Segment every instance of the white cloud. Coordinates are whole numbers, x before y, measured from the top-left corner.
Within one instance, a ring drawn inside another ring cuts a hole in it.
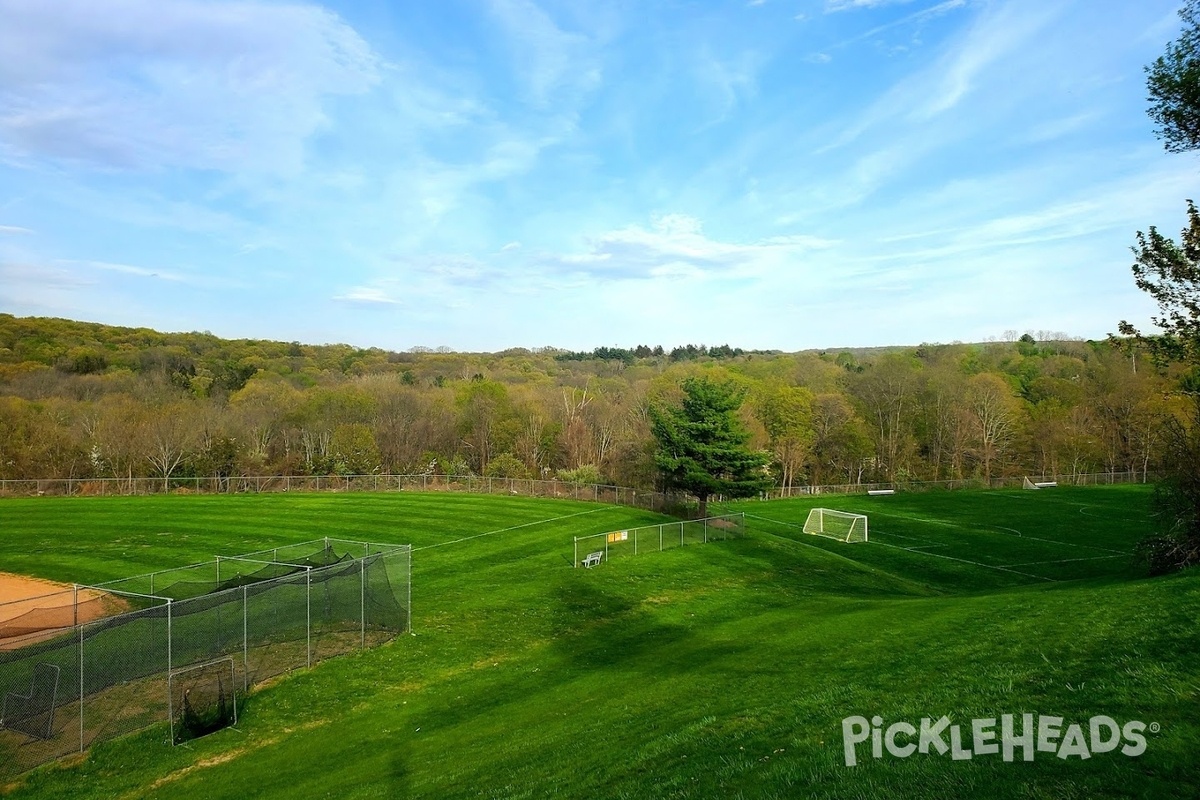
[[[35,233],[32,229],[18,226],[0,225],[0,234],[11,235],[27,235]]]
[[[727,242],[711,238],[705,234],[700,220],[684,214],[667,214],[654,217],[649,228],[633,225],[607,232],[589,240],[587,249],[583,252],[541,255],[540,262],[566,273],[579,272],[608,278],[636,280],[658,277],[740,276],[749,278],[760,277],[776,269],[794,266],[801,255],[833,246],[834,241],[810,236],[779,236],[748,243]]]
[[[884,6],[906,4],[914,1],[912,0],[827,0],[826,5],[826,12],[831,13],[853,10],[868,9]]]
[[[305,139],[329,122],[322,106],[326,96],[364,92],[378,81],[379,63],[365,42],[335,15],[318,7],[301,3],[203,2],[196,0],[59,0],[50,4],[0,0],[0,148],[17,157],[49,157],[113,168],[154,169],[163,167],[276,172],[294,171],[303,161]]]
[[[69,265],[73,264],[99,270],[157,279],[169,282],[184,283],[191,282],[187,276],[168,270],[140,267],[132,265],[97,261],[84,261],[62,260],[58,263]]]
[[[1097,111],[1085,111],[1069,116],[1040,123],[1032,128],[1023,140],[1029,143],[1040,143],[1049,142],[1063,137],[1092,125],[1103,115]]]
[[[1001,97],[1022,91],[1027,87],[1013,79],[1010,65],[1037,34],[1045,30],[1061,10],[1044,4],[1018,1],[990,6],[928,67],[901,79],[859,115],[856,120],[820,152],[839,148],[857,140],[869,131],[885,131],[888,138],[895,138],[898,126],[925,128],[932,119],[952,110],[972,94],[985,79],[992,81]],[[942,134],[961,136],[978,124],[978,120],[965,119],[955,132],[946,124],[940,126]],[[948,0],[930,9],[954,10],[957,0]],[[1000,107],[993,96],[992,107]]]
[[[592,88],[600,81],[600,67],[592,54],[587,37],[560,29],[546,12],[529,0],[492,0],[489,7],[508,34],[512,59],[521,78],[525,83],[527,100],[538,106],[547,106],[556,99]]]
[[[97,281],[60,268],[46,265],[23,262],[0,262],[0,275],[4,279],[0,284],[11,290],[20,287],[28,289],[46,288],[61,289],[77,289],[95,285]]]
[[[351,305],[371,307],[387,307],[399,305],[400,300],[390,295],[384,287],[378,286],[362,286],[352,288],[341,294],[333,297],[334,301]]]
[[[762,56],[754,51],[746,51],[734,59],[722,59],[713,55],[705,48],[699,51],[695,70],[697,78],[711,100],[715,117],[705,123],[705,127],[719,123],[729,118],[733,111],[757,94],[757,78],[763,63]]]
[[[945,0],[936,5],[922,9],[895,20],[872,28],[864,32],[829,46],[829,49],[838,49],[860,41],[866,40],[893,29],[906,26],[918,26],[922,23],[967,5],[967,0]]]
[[[179,284],[199,288],[215,288],[244,287],[245,283],[209,274],[191,274],[176,270],[138,266],[129,264],[90,260],[58,259],[55,263],[67,267],[80,267],[86,270],[95,270],[163,281],[167,283]]]

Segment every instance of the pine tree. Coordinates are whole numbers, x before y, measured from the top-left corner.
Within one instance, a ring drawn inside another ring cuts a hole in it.
[[[734,415],[745,398],[745,391],[728,382],[716,382],[706,378],[688,378],[681,383],[685,396],[680,407],[652,407],[650,411],[652,431],[658,444],[655,462],[663,477],[666,488],[683,490],[698,497],[700,517],[706,516],[709,496],[718,495],[734,498],[754,496],[770,487],[771,481],[765,469],[767,457],[748,448],[749,435]]]

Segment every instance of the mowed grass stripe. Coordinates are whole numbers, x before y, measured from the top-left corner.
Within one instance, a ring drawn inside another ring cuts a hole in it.
[[[873,541],[907,549],[918,554],[939,555],[988,568],[1008,567],[1025,562],[1045,562],[1038,569],[1015,569],[1033,580],[1072,580],[1095,572],[1082,572],[1067,559],[1092,554],[1126,555],[1100,562],[1102,574],[1117,576],[1130,574],[1132,546],[1150,524],[1148,487],[1136,486],[1113,492],[1117,500],[1108,499],[1108,487],[1067,488],[1065,494],[1006,492],[961,492],[911,493],[877,497],[853,496],[821,496],[780,501],[772,505],[772,514],[780,522],[800,527],[811,508],[821,506],[868,514]],[[1081,503],[1124,509],[1114,518],[1095,520],[1077,515]],[[876,551],[872,553],[856,552],[852,557],[890,569],[895,561]],[[956,580],[957,576],[931,568],[926,570],[931,581]],[[1144,510],[1146,522],[1135,526],[1123,521]],[[996,504],[997,495],[1022,501]],[[737,504],[753,509],[754,504]]]
[[[1194,713],[1198,685],[1200,576],[1130,580],[1104,572],[1104,561],[1076,562],[1080,580],[1053,584],[941,559],[907,549],[845,544],[798,533],[794,525],[750,521],[746,538],[614,560],[589,571],[567,566],[571,537],[638,524],[646,513],[608,508],[583,517],[548,522],[416,553],[414,594],[416,635],[301,672],[251,696],[238,732],[223,732],[181,748],[164,747],[160,730],[103,745],[78,766],[40,770],[13,794],[16,798],[469,797],[980,797],[1187,797],[1199,781],[1200,722]],[[1161,723],[1162,731],[1141,759],[1102,754],[1084,762],[1039,753],[1034,764],[1005,764],[996,757],[960,762],[933,756],[872,760],[850,770],[841,763],[840,720],[852,714],[911,720],[948,713],[956,722],[1025,710],[1084,722],[1094,713]],[[489,525],[459,528],[459,537],[517,524],[507,497],[465,506],[428,497],[429,509],[411,508],[413,519],[491,518]],[[338,507],[358,525],[390,525],[395,506],[370,499]],[[993,503],[963,492],[952,499],[968,526],[1026,524],[962,511]],[[767,518],[792,519],[802,512],[793,502],[737,505]],[[524,521],[544,520],[589,507],[543,501],[530,507]],[[951,529],[910,520],[900,534],[925,541],[946,539]],[[949,519],[945,497],[927,507],[915,496],[904,507],[927,519]],[[10,525],[0,548],[14,548],[46,531]],[[288,528],[313,507],[291,501],[258,512],[288,516]],[[90,557],[104,564],[117,546],[96,537]],[[241,528],[245,506],[230,504],[230,527]],[[1014,541],[993,532],[980,545]],[[141,507],[151,525],[158,508]],[[53,525],[52,509],[37,521]]]

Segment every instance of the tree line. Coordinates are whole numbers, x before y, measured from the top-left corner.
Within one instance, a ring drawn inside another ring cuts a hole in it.
[[[586,358],[559,358],[566,351],[513,349],[496,353],[406,352],[256,340],[224,340],[205,332],[180,334],[0,314],[0,478],[156,477],[361,474],[377,472],[551,478],[659,489],[661,480],[651,428],[654,409],[681,403],[685,379],[700,377],[734,386],[743,399],[736,413],[749,435],[749,447],[765,456],[774,485],[917,481],[1118,471],[1156,472],[1164,426],[1189,410],[1176,391],[1175,368],[1155,361],[1131,339],[1114,341],[1036,340],[1032,334],[997,342],[803,353],[740,352],[725,345],[682,360],[663,349],[615,360],[607,350]]]

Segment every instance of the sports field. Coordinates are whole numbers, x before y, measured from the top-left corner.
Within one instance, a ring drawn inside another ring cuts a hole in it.
[[[619,559],[590,570],[571,569],[572,537],[663,521],[653,513],[581,502],[440,494],[201,496],[6,500],[0,503],[0,570],[44,579],[89,583],[322,536],[413,544],[413,635],[297,673],[251,695],[237,727],[174,749],[165,744],[165,725],[100,745],[87,758],[41,768],[7,789],[13,797],[97,798],[394,797],[830,797],[1193,797],[1200,782],[1200,631],[1200,581],[1195,573],[1156,579],[1138,578],[1127,553],[1149,524],[1149,489],[1128,486],[1007,492],[961,492],[740,503],[730,508],[747,513],[747,538]],[[882,726],[946,717],[965,731],[961,749],[971,749],[972,721],[1006,716],[1062,717],[1061,732],[1099,716],[1146,724],[1142,754],[1037,752],[1032,763],[989,754],[956,760],[951,753],[872,757],[870,740],[857,745],[857,765],[845,765],[843,719],[882,717]],[[869,514],[870,543],[844,544],[806,535],[799,529],[815,504]]]

